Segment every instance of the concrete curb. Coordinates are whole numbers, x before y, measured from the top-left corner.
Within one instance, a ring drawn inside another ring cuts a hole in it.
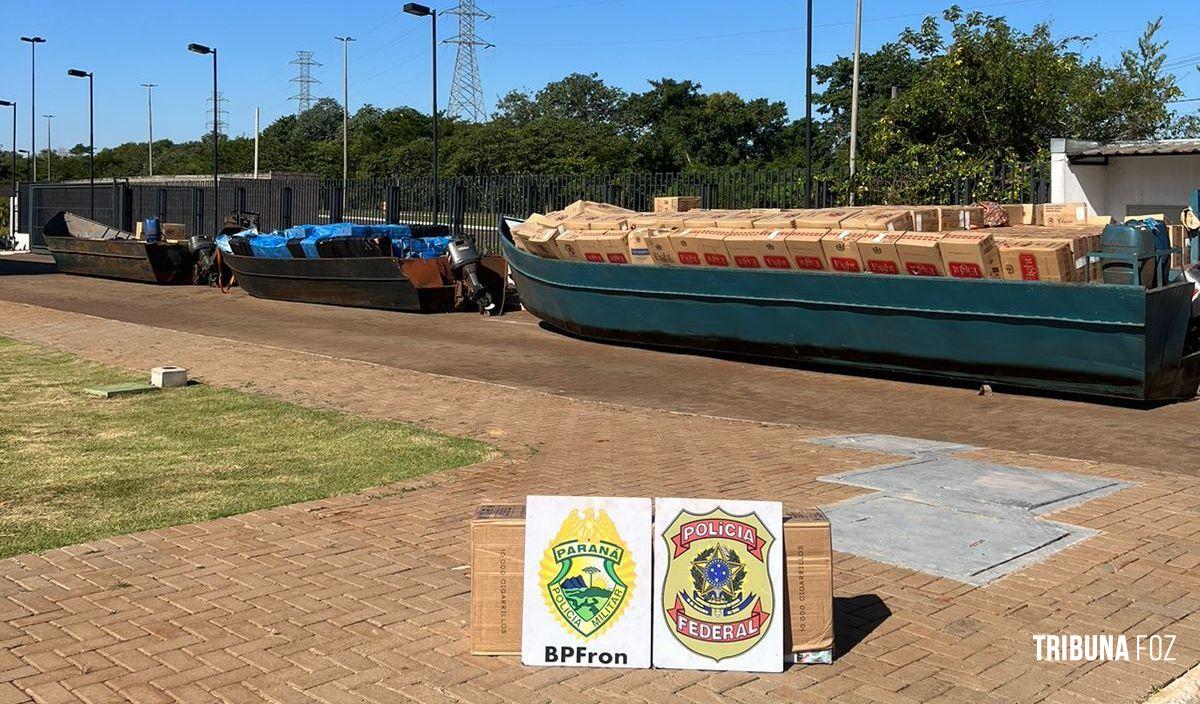
[[[1200,664],[1198,664],[1157,692],[1146,698],[1142,704],[1200,704]]]

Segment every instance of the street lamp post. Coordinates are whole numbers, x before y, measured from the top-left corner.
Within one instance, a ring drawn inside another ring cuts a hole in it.
[[[51,125],[54,114],[46,114],[42,116],[46,118],[47,139],[46,178],[47,181],[52,181],[52,172],[51,168],[52,154],[52,142]]]
[[[0,100],[0,107],[12,107],[12,171],[11,175],[12,185],[12,196],[16,198],[17,182],[17,101]],[[15,230],[15,221],[14,223],[14,232]]]
[[[433,172],[432,223],[437,226],[439,219],[438,157],[438,110],[437,87],[437,16],[436,11],[427,6],[410,2],[403,5],[403,11],[408,14],[419,17],[429,16],[432,22],[432,116],[433,156],[432,162]]]
[[[805,135],[806,149],[806,175],[805,204],[807,208],[813,208],[813,186],[814,182],[812,170],[812,151],[813,147],[812,130],[812,22],[813,15],[812,6],[812,0],[807,0],[806,81],[805,101],[806,121]]]
[[[334,38],[343,43],[343,135],[343,163],[342,208],[346,207],[348,176],[348,43],[356,40],[351,36],[340,36]]]
[[[213,65],[213,108],[214,112],[213,127],[213,184],[214,188],[213,195],[213,237],[216,237],[220,230],[219,208],[218,204],[219,196],[218,184],[219,172],[219,103],[217,77],[217,49],[196,43],[188,44],[188,50],[194,53],[202,55],[211,54]]]
[[[147,88],[148,108],[148,176],[153,177],[153,121],[152,98],[152,88],[158,84],[148,83],[143,83],[142,86]]]
[[[37,181],[36,158],[36,46],[41,43],[45,43],[45,39],[39,36],[28,37],[22,36],[19,40],[30,44],[31,48],[31,111],[30,115],[31,123],[31,146],[29,151],[32,165],[31,178],[32,183]]]
[[[89,83],[89,177],[90,219],[95,219],[94,165],[94,82],[92,73],[77,69],[71,69],[67,72],[70,77],[87,78]]]

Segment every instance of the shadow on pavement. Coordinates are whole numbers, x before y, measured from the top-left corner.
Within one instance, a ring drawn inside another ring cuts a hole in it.
[[[834,597],[834,609],[835,659],[841,658],[848,653],[893,614],[880,597],[874,594],[863,594],[852,597]]]
[[[53,260],[37,261],[24,258],[10,257],[0,257],[0,276],[13,275],[37,275],[54,274],[58,272]]]

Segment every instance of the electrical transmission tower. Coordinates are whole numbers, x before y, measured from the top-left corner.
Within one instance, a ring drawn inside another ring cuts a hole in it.
[[[312,85],[322,82],[312,77],[311,72],[312,68],[323,66],[319,62],[313,61],[313,51],[297,51],[297,58],[289,63],[298,67],[299,75],[288,82],[299,84],[299,93],[289,98],[298,101],[297,113],[303,113],[311,107],[313,99],[312,92]]]
[[[477,8],[474,0],[461,0],[456,7],[441,14],[458,15],[459,30],[457,35],[445,40],[445,43],[458,45],[454,73],[449,98],[447,111],[449,115],[476,122],[488,119],[486,112],[477,59],[477,47],[490,48],[494,46],[478,37],[475,32],[476,19],[489,20],[491,16]]]
[[[210,134],[213,130],[213,125],[215,119],[216,121],[216,128],[215,130],[218,134],[227,136],[227,119],[228,112],[225,108],[227,101],[222,92],[218,92],[217,95],[215,115],[211,98],[207,102],[209,106],[207,112],[208,118],[207,127]]]

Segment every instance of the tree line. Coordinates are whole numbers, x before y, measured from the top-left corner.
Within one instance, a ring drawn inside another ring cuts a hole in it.
[[[1151,21],[1138,42],[1110,65],[1085,54],[1093,39],[1079,36],[1055,39],[1047,23],[1025,32],[1011,26],[1005,18],[951,7],[860,58],[859,169],[865,174],[917,168],[944,174],[1044,159],[1052,136],[1106,141],[1199,135],[1200,125],[1195,115],[1177,115],[1170,104],[1183,96],[1175,77],[1165,70],[1166,43],[1157,39],[1162,19]],[[796,167],[805,164],[805,120],[790,117],[783,102],[725,92],[706,92],[698,82],[672,78],[651,79],[643,92],[630,92],[608,84],[597,74],[572,74],[534,91],[512,91],[498,102],[493,118],[482,123],[441,120],[440,176],[537,173],[669,172],[731,168]],[[352,177],[430,174],[432,157],[431,116],[411,107],[383,108],[366,104],[350,117],[349,148]],[[341,176],[341,105],[324,98],[301,114],[281,116],[261,132],[260,169]],[[848,155],[852,60],[844,56],[814,68],[816,81],[813,161],[822,173],[845,173]],[[211,134],[189,142],[158,141],[154,145],[155,174],[203,174],[211,171]],[[97,151],[94,166],[100,179],[147,174],[146,143],[132,142]],[[222,136],[220,169],[227,174],[252,171],[253,138]],[[87,146],[75,145],[66,156],[54,156],[54,180],[87,178]],[[0,159],[0,181],[10,178],[8,159]],[[18,167],[18,178],[26,177],[27,160]]]

